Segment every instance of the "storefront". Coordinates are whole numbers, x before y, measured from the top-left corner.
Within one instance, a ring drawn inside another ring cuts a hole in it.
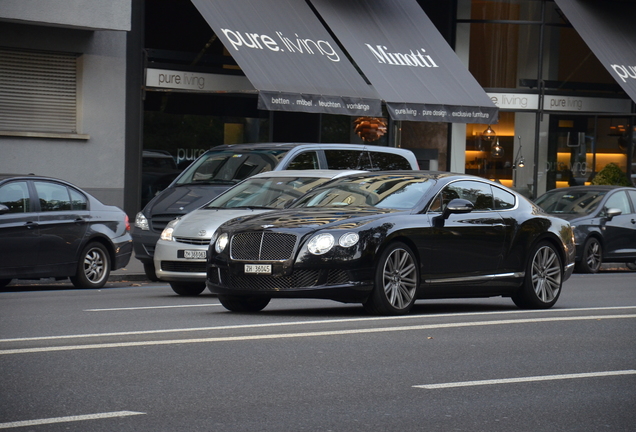
[[[592,2],[581,0],[534,1],[464,1],[458,2],[457,39],[457,53],[463,53],[470,70],[500,109],[500,122],[487,128],[477,125],[466,126],[465,172],[495,179],[532,197],[554,188],[588,183],[608,162],[616,163],[625,173],[634,178],[634,101],[636,97],[636,71],[628,66],[636,64],[636,32],[628,17],[636,16],[635,5],[622,1]],[[619,35],[617,40],[612,40],[612,35]]]

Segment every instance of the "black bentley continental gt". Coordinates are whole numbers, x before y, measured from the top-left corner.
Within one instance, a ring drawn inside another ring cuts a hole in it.
[[[254,312],[262,310],[272,298],[319,298],[361,304],[372,314],[397,315],[409,313],[416,299],[507,296],[520,308],[549,308],[557,302],[563,283],[572,275],[575,253],[573,231],[567,221],[547,214],[528,200],[499,184],[481,178],[461,174],[415,171],[393,171],[352,175],[309,192],[287,209],[254,216],[238,218],[220,226],[211,241],[207,273],[207,285],[227,310],[239,312]]]

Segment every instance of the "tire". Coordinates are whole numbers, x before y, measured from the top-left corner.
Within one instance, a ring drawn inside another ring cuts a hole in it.
[[[150,281],[155,282],[159,281],[159,279],[156,275],[154,263],[150,262],[152,263],[143,263],[144,271],[144,272],[146,276]]]
[[[218,297],[220,302],[227,310],[235,312],[258,312],[265,308],[269,303],[271,299],[266,297],[249,297],[239,296],[219,295]]]
[[[636,270],[636,262],[630,262],[626,263],[627,268],[633,271]],[[1,287],[1,283],[0,285]]]
[[[403,243],[397,242],[390,245],[379,257],[374,282],[374,288],[369,298],[363,304],[366,311],[373,314],[386,315],[404,315],[409,313],[415,302],[417,289],[419,285],[419,264],[411,248]]]
[[[11,283],[12,279],[0,279],[0,288],[4,288],[6,286],[10,283]]]
[[[170,282],[170,285],[174,292],[182,296],[197,296],[202,293],[206,286],[204,282],[196,282],[192,283],[186,282]]]
[[[602,247],[598,239],[591,237],[586,240],[584,246],[581,261],[576,263],[576,270],[581,273],[596,273],[600,270],[602,263]]]
[[[551,243],[547,242],[540,242],[533,250],[526,265],[525,279],[521,288],[512,297],[513,302],[519,307],[525,309],[547,309],[553,306],[560,296],[563,279],[563,266],[559,253]]]
[[[95,289],[103,287],[108,280],[110,273],[110,256],[104,245],[94,242],[86,245],[81,254],[77,269],[76,275],[70,278],[74,286],[78,288],[91,289]]]

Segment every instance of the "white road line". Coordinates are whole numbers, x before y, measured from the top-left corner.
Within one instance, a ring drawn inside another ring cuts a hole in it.
[[[442,389],[460,387],[478,386],[528,382],[549,381],[554,380],[573,379],[599,377],[623,375],[632,375],[636,374],[636,370],[625,370],[621,371],[613,371],[571,374],[540,376],[503,379],[499,379],[475,381],[458,382],[422,385],[414,385],[415,388],[434,389]]]
[[[4,429],[20,427],[43,425],[48,424],[72,422],[119,417],[123,417],[137,415],[143,415],[147,413],[128,411],[119,411],[117,412],[101,413],[85,415],[72,416],[62,417],[43,419],[5,423],[0,423],[0,429]]]
[[[229,337],[216,337],[192,339],[164,340],[95,344],[62,346],[58,346],[0,350],[0,355],[21,354],[29,353],[63,351],[110,348],[170,345],[198,343],[230,342],[237,341],[279,339],[324,336],[335,336],[353,334],[368,334],[375,333],[453,328],[470,327],[492,325],[498,325],[568,321],[575,321],[636,318],[636,315],[607,315],[603,316],[567,317],[558,317],[527,319],[452,323],[410,326],[343,330],[314,332],[252,335]]]
[[[116,311],[142,310],[151,309],[158,309],[177,308],[200,307],[221,306],[220,302],[215,304],[205,304],[183,305],[171,305],[163,306],[141,307],[114,308],[92,309],[87,309],[83,312],[93,312]]]
[[[490,312],[455,313],[432,315],[413,315],[382,317],[373,317],[353,318],[325,320],[297,321],[221,326],[151,330],[141,331],[119,332],[49,336],[0,339],[0,343],[29,341],[104,337],[119,336],[128,336],[154,334],[175,333],[253,328],[317,325],[357,322],[374,321],[388,321],[438,318],[457,317],[479,316],[539,313],[575,312],[598,311],[627,310],[636,309],[636,306],[626,306],[622,307],[606,307],[536,310],[517,310]]]

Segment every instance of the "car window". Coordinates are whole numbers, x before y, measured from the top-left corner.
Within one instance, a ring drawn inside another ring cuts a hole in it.
[[[495,210],[504,210],[514,208],[516,201],[515,195],[509,192],[497,187],[492,187],[494,202],[494,206]]]
[[[628,199],[627,194],[623,191],[619,191],[609,196],[605,204],[605,209],[616,208],[621,210],[622,214],[630,214],[631,210]]]
[[[429,211],[438,212],[442,212],[451,200],[457,198],[465,199],[473,203],[475,211],[488,211],[494,209],[493,196],[490,185],[484,183],[473,181],[457,181],[445,187],[432,202]]]
[[[337,170],[348,169],[352,169],[371,170],[372,168],[368,152],[356,150],[325,150],[324,152],[327,160],[328,168]]]
[[[632,202],[632,206],[635,212],[636,210],[636,191],[630,191],[632,190],[628,191],[628,195],[630,196]]]
[[[315,169],[319,169],[319,165],[318,156],[315,151],[308,151],[300,154],[295,157],[288,165],[286,169],[293,170]]]
[[[9,213],[25,213],[30,211],[30,203],[27,182],[21,181],[16,181],[0,186],[0,203],[8,207],[9,209]]]
[[[88,210],[88,204],[87,199],[84,195],[77,191],[71,188],[69,188],[71,199],[71,206],[72,210]]]
[[[371,151],[370,153],[373,169],[382,171],[389,170],[409,170],[413,168],[407,159],[402,156],[397,154],[381,152],[377,152]]]
[[[537,199],[535,203],[548,213],[557,214],[578,214],[583,215],[590,214],[595,211],[601,201],[606,193],[606,191],[583,188],[585,189],[548,192]]]
[[[42,212],[55,211],[64,211],[71,210],[71,202],[68,190],[66,186],[55,183],[36,181],[34,183],[39,199],[40,205],[40,209]]]

